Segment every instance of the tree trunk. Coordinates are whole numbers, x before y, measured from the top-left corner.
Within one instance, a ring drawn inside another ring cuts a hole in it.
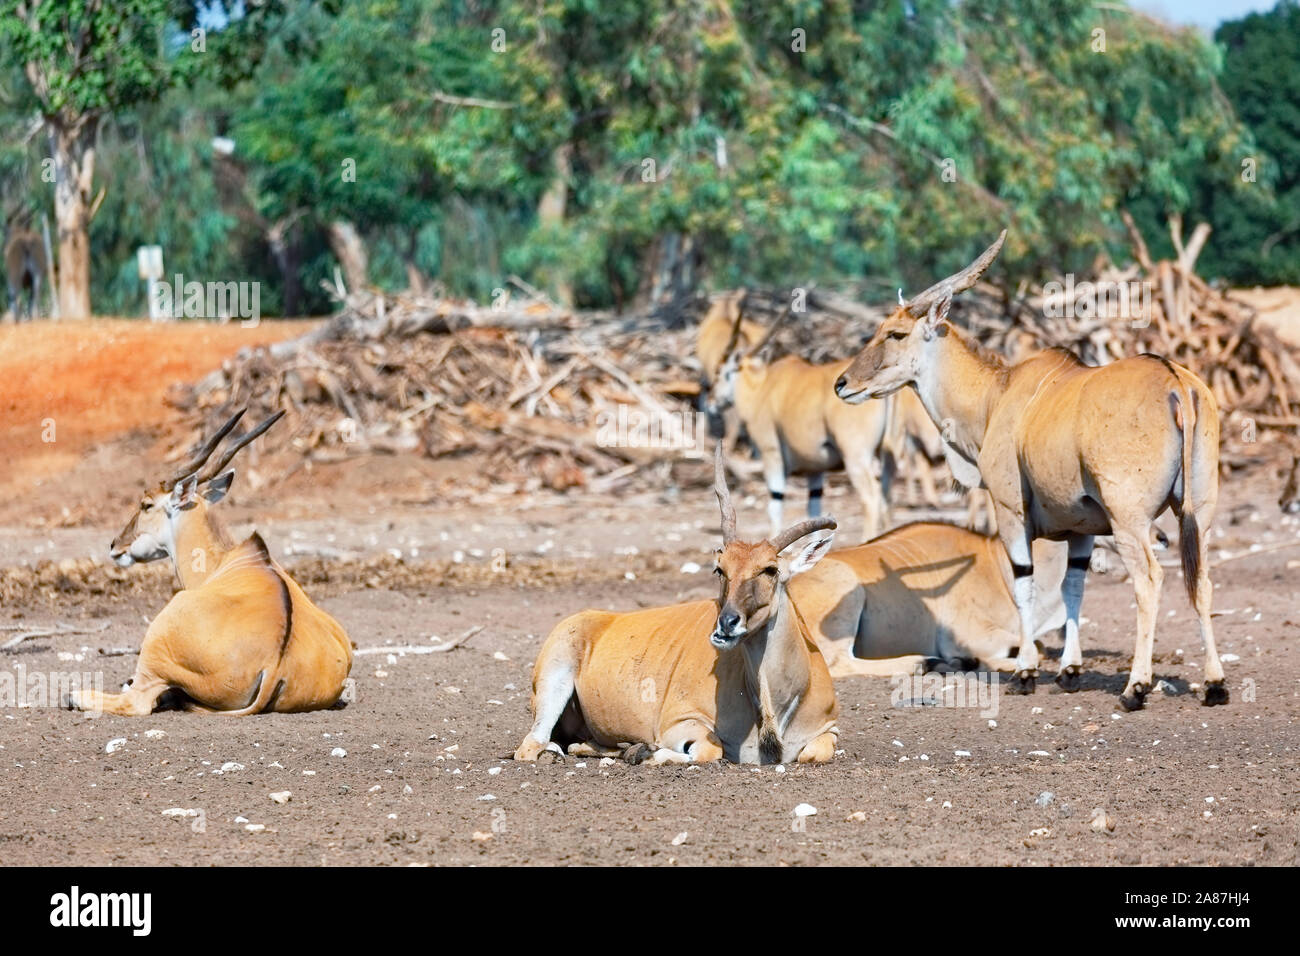
[[[428,289],[429,285],[427,278],[419,267],[418,260],[419,229],[412,228],[408,231],[406,248],[403,259],[408,288],[414,295],[421,295]]]
[[[96,119],[89,117],[72,127],[51,121],[49,132],[55,167],[55,211],[58,245],[58,298],[60,318],[78,320],[91,317],[89,227],[93,214],[91,193],[94,175]]]
[[[299,275],[300,251],[296,225],[300,215],[296,213],[275,222],[266,232],[266,237],[281,274],[282,290],[282,305],[285,317],[293,317],[301,314],[302,289]]]
[[[368,257],[364,243],[353,224],[344,220],[334,220],[327,228],[327,238],[332,251],[340,265],[349,293],[364,289],[369,285],[368,274]]]
[[[538,220],[542,227],[562,228],[566,213],[568,190],[572,169],[572,144],[565,142],[552,153],[553,176],[539,203]],[[574,302],[573,288],[568,276],[558,272],[549,277],[549,284],[554,288],[558,302],[570,308]]]
[[[652,307],[676,301],[693,290],[695,283],[696,248],[692,236],[671,232],[660,236],[649,246],[644,255],[641,268],[641,281],[637,296],[638,303],[643,307]]]

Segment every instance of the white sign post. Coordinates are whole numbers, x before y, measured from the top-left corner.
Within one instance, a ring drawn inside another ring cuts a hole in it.
[[[138,277],[147,284],[147,296],[150,321],[169,320],[171,316],[162,314],[159,308],[159,298],[157,294],[157,285],[164,273],[162,251],[160,245],[140,246],[137,253]]]

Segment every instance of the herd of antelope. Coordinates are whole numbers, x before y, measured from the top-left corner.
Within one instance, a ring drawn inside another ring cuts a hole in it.
[[[1137,611],[1133,664],[1118,706],[1140,709],[1152,685],[1152,646],[1163,572],[1152,546],[1155,519],[1171,508],[1179,523],[1182,572],[1205,647],[1204,705],[1226,704],[1230,698],[1214,640],[1207,544],[1218,493],[1218,413],[1213,393],[1190,371],[1159,356],[1143,355],[1092,368],[1064,349],[1047,350],[1014,363],[984,348],[947,318],[953,297],[972,287],[997,256],[1006,232],[968,267],[897,306],[856,356],[817,366],[793,356],[768,363],[763,354],[786,314],[769,328],[744,319],[743,294],[720,297],[699,330],[698,351],[706,408],[723,423],[713,462],[722,541],[715,560],[718,598],[621,613],[587,610],[560,621],[538,651],[532,679],[532,725],[516,750],[516,760],[536,760],[541,754],[618,754],[651,762],[825,762],[836,753],[836,678],[977,669],[1006,673],[1010,693],[1034,693],[1044,634],[1065,629],[1056,683],[1069,693],[1081,685],[1080,607],[1095,540],[1109,534],[1134,586]],[[136,672],[123,694],[78,696],[68,705],[123,715],[148,715],[166,696],[191,709],[231,715],[324,709],[338,702],[352,663],[352,645],[340,624],[313,604],[255,535],[236,545],[211,508],[231,487],[233,455],[276,422],[277,414],[241,436],[210,466],[209,460],[240,422],[237,414],[178,472],[147,493],[111,550],[117,564],[172,559],[181,589],[147,629]],[[946,464],[960,485],[987,492],[994,535],[939,522],[917,522],[886,531],[894,470],[908,453]],[[753,444],[769,494],[769,537],[756,540],[741,536],[726,473],[743,435]],[[821,513],[824,474],[843,469],[862,504],[866,544],[830,551],[837,521]],[[786,528],[782,503],[792,474],[808,479],[808,518]]]

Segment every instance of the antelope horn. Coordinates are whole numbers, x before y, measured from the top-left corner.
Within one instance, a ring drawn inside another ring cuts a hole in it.
[[[769,328],[761,341],[746,353],[746,358],[752,357],[758,354],[770,343],[785,321],[792,313],[792,306],[788,305]]]
[[[170,486],[195,473],[200,469],[216,448],[235,426],[246,412],[246,407],[236,412],[205,444],[196,454],[167,484]]]
[[[744,289],[737,303],[736,316],[727,345],[723,353],[723,361],[730,356],[739,342],[743,320],[744,309],[748,296],[748,290]]]
[[[724,545],[731,543],[736,537],[736,514],[727,485],[725,471],[725,458],[723,448],[723,444],[720,440],[715,447],[715,492],[718,499],[721,515],[721,527]]]
[[[942,280],[911,299],[906,306],[908,312],[918,319],[926,314],[934,304],[972,287],[997,256],[1003,244],[1007,229],[1003,229],[996,241],[969,265],[962,270]]]
[[[790,527],[772,539],[773,548],[779,553],[790,545],[809,534],[822,529],[834,529],[838,526],[836,520],[830,516],[822,516],[802,521]]]
[[[237,440],[228,447],[215,466],[207,469],[198,479],[200,483],[216,477],[241,449],[249,444],[263,433],[285,415],[284,410],[280,410],[265,420],[252,430]]]

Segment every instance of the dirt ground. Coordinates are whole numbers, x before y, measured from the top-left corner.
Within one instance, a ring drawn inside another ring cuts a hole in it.
[[[43,706],[0,706],[0,864],[992,864],[1299,864],[1300,546],[1300,520],[1277,512],[1277,474],[1265,467],[1226,482],[1212,544],[1218,634],[1233,699],[1228,707],[1203,708],[1193,690],[1202,677],[1199,638],[1171,552],[1156,646],[1156,676],[1169,685],[1136,714],[1115,711],[1132,652],[1132,590],[1116,572],[1091,575],[1083,611],[1086,682],[1078,694],[1063,694],[1044,679],[1034,697],[996,696],[996,713],[971,706],[895,707],[889,680],[840,680],[840,753],[825,767],[653,767],[590,759],[522,766],[509,759],[528,725],[528,677],[542,639],[559,618],[582,607],[633,608],[713,594],[708,557],[716,545],[717,507],[700,486],[610,497],[455,492],[458,465],[376,458],[236,490],[223,508],[238,533],[255,525],[313,598],[343,623],[356,643],[355,700],[341,711],[232,719],[166,712],[139,719],[92,717]],[[0,655],[0,666],[17,676],[88,673],[113,690],[130,676],[146,623],[172,594],[166,567],[111,569],[105,552],[143,484],[159,468],[165,412],[135,413],[106,391],[97,406],[115,422],[86,440],[66,467],[49,464],[50,448],[10,444],[0,477],[0,626],[73,624],[86,632],[36,638]],[[40,415],[55,399],[17,395],[0,352],[0,406]],[[743,501],[741,525],[764,525],[756,481]],[[421,652],[478,624],[484,629],[449,653]],[[831,486],[829,510],[851,508],[841,480]],[[1113,832],[1090,826],[1095,807],[1112,818]],[[58,411],[74,429],[90,412]]]

